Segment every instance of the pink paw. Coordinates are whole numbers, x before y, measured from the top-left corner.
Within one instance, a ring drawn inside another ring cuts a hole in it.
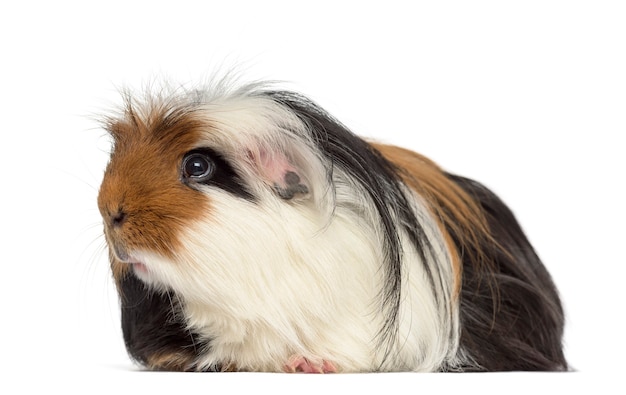
[[[284,371],[288,373],[336,373],[337,370],[333,363],[328,361],[323,360],[321,364],[314,363],[305,358],[300,356],[296,356],[291,358],[288,364],[284,365]]]

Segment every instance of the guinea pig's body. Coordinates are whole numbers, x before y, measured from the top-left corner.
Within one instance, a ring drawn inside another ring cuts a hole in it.
[[[115,144],[98,196],[113,273],[121,300],[123,333],[130,356],[151,369],[338,372],[401,371],[565,370],[567,365],[562,352],[563,313],[555,286],[510,211],[496,196],[476,182],[446,173],[426,158],[402,148],[366,142],[301,95],[252,85],[235,90],[217,89],[149,97],[140,103],[129,97],[124,114],[106,122]]]

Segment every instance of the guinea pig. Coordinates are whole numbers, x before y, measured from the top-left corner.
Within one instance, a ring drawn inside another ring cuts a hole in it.
[[[562,344],[564,314],[556,286],[507,205],[480,183],[448,172],[422,155],[409,150],[360,138],[318,105],[300,94],[258,83],[232,87],[222,84],[195,90],[165,88],[155,93],[126,96],[122,110],[103,119],[113,144],[98,196],[112,273],[120,299],[122,331],[128,353],[136,363],[153,370],[196,371],[339,372],[568,370]]]

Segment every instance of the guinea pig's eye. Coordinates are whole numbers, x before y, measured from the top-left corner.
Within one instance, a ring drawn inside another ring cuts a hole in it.
[[[182,177],[184,181],[188,181],[203,182],[208,180],[213,176],[216,167],[214,162],[208,153],[196,151],[191,152],[186,154],[182,163]]]

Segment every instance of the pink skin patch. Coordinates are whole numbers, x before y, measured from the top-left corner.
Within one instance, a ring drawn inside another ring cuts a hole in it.
[[[301,178],[294,166],[292,166],[284,155],[275,153],[270,155],[264,150],[260,150],[257,158],[251,151],[248,151],[248,158],[257,166],[262,177],[275,191],[280,197],[286,200],[292,199],[296,195],[306,195],[309,191],[307,186],[301,183]]]
[[[314,363],[303,357],[299,356],[296,356],[291,358],[289,362],[284,367],[284,372],[289,373],[336,373],[337,370],[333,363],[325,360],[323,360],[321,364]]]
[[[261,151],[258,159],[263,176],[269,180],[271,184],[276,184],[283,186],[285,174],[291,172],[295,173],[295,170],[288,161],[287,158],[282,155],[268,155],[265,151]]]

